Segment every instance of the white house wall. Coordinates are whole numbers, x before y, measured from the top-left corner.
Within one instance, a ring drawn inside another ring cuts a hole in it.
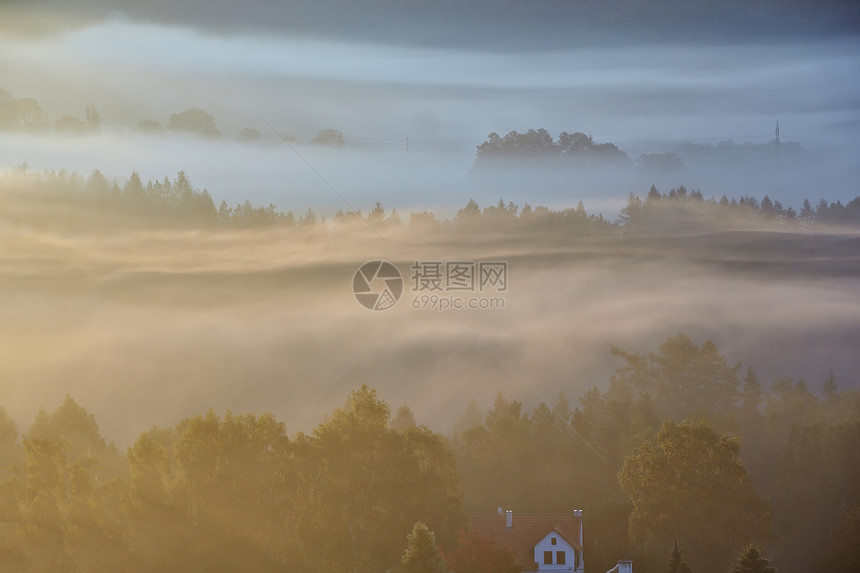
[[[534,546],[534,558],[539,566],[538,571],[574,571],[575,559],[575,552],[574,547],[567,542],[557,532],[552,531]],[[553,551],[553,565],[544,565],[544,551]],[[557,551],[565,551],[565,565],[557,565]],[[552,537],[556,539],[556,545],[552,545],[551,541]],[[578,571],[583,572],[582,562]]]

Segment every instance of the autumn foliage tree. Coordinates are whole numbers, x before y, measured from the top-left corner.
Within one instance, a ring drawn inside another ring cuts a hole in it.
[[[383,570],[398,559],[399,547],[390,541],[405,538],[416,522],[422,522],[435,531],[441,543],[452,542],[457,531],[464,525],[465,517],[462,513],[462,496],[452,452],[446,441],[423,426],[408,428],[402,432],[390,428],[390,408],[373,389],[363,385],[351,394],[346,404],[339,408],[309,435],[299,434],[295,440],[296,480],[293,485],[298,500],[289,531],[299,542],[310,569],[365,572]],[[324,545],[327,551],[317,551]]]
[[[434,533],[423,522],[418,522],[413,527],[408,536],[408,544],[401,559],[401,568],[404,573],[447,573],[447,567],[445,561],[436,544]]]
[[[771,515],[767,502],[756,493],[739,458],[740,444],[739,439],[720,434],[704,421],[675,423],[666,420],[655,438],[648,441],[626,458],[619,474],[619,482],[634,506],[629,519],[630,537],[634,544],[663,552],[676,538],[691,550],[689,554],[694,571],[722,571],[728,564],[727,558],[752,541],[767,539],[770,533]]]

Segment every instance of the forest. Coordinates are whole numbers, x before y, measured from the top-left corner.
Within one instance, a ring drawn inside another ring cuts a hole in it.
[[[632,558],[637,571],[665,571],[673,545],[689,571],[727,572],[743,549],[753,543],[781,571],[845,571],[857,568],[860,500],[860,390],[840,390],[832,372],[817,396],[803,380],[781,379],[763,385],[752,367],[733,363],[710,342],[697,343],[681,332],[644,354],[612,348],[618,364],[603,392],[595,387],[572,403],[563,390],[552,403],[542,402],[531,411],[500,393],[489,407],[469,401],[451,430],[440,434],[419,423],[406,403],[394,411],[372,386],[362,385],[310,432],[287,433],[288,421],[269,414],[207,412],[186,417],[171,427],[152,427],[123,452],[101,433],[95,417],[70,396],[52,410],[43,408],[23,431],[0,409],[0,553],[5,571],[422,571],[483,572],[512,570],[509,551],[467,533],[467,515],[490,514],[496,506],[513,507],[520,515],[565,514],[575,507],[584,509],[586,570],[604,572],[620,558]]]
[[[474,380],[462,362],[462,379],[446,382],[460,400],[452,425],[422,424],[409,401],[389,402],[372,383],[358,384],[380,374],[372,367],[347,378],[353,391],[311,427],[275,413],[235,413],[222,406],[199,409],[200,398],[171,405],[187,409],[169,425],[135,421],[151,427],[120,448],[83,401],[71,391],[59,405],[44,404],[26,428],[4,410],[0,416],[0,550],[3,571],[450,571],[456,573],[516,571],[511,551],[468,531],[468,517],[511,507],[517,515],[566,515],[583,508],[586,571],[602,573],[620,559],[632,559],[637,572],[719,573],[731,570],[824,571],[857,568],[860,517],[860,394],[842,362],[829,372],[819,359],[820,380],[781,376],[762,381],[752,363],[737,362],[707,339],[678,331],[662,341],[649,334],[647,351],[610,346],[613,368],[609,376],[563,381],[556,397],[531,404],[498,389],[492,403],[463,399]],[[129,306],[162,316],[166,325],[204,311],[223,317],[230,329],[242,324],[221,307],[249,288],[257,299],[283,305],[283,284],[303,284],[266,254],[294,240],[302,261],[317,256],[326,264],[325,248],[401,239],[408,246],[428,241],[447,249],[462,242],[478,248],[528,249],[531,265],[558,264],[558,249],[575,247],[570,268],[585,272],[582,261],[661,256],[763,277],[853,276],[860,197],[847,203],[806,200],[798,211],[769,197],[714,198],[682,187],[630,196],[616,221],[588,212],[583,204],[561,210],[503,201],[483,207],[472,199],[447,220],[427,211],[401,214],[378,203],[367,211],[340,211],[328,218],[309,210],[299,217],[270,205],[219,205],[182,170],[174,179],[110,181],[102,173],[32,172],[24,165],[0,178],[8,269],[17,249],[32,249],[33,264],[0,280],[7,295],[28,305],[31,295],[74,306],[94,292],[110,306],[86,320],[104,321]],[[179,356],[164,361],[172,385],[186,373],[189,384],[222,389],[274,377],[270,355],[257,355],[263,369],[226,375],[204,366],[219,350],[193,347],[169,334]],[[205,249],[215,246],[201,261],[242,261],[242,278],[232,287],[226,267],[173,270],[162,266],[186,248]],[[385,381],[409,375],[438,352],[405,348],[383,354]],[[121,378],[147,375],[148,363],[164,360],[142,336],[135,347],[119,349]],[[761,270],[737,258],[737,249],[750,250],[768,261]],[[779,348],[762,343],[757,356],[771,363],[783,361]],[[63,311],[38,323],[68,328]],[[104,255],[90,252],[92,236],[104,242]],[[38,263],[50,256],[61,262],[56,271]],[[541,366],[533,375],[555,377],[552,367]],[[64,338],[44,333],[61,351]],[[127,325],[105,326],[115,338]],[[285,329],[305,336],[299,322]],[[342,331],[342,311],[331,311]],[[273,383],[302,385],[289,377]]]
[[[668,0],[416,1],[3,0],[0,11],[0,573],[294,572],[299,573],[521,573],[537,568],[580,573],[824,573],[860,570],[860,164],[860,3],[841,0]]]
[[[184,170],[173,178],[143,182],[136,171],[124,182],[110,181],[97,169],[88,176],[66,170],[34,172],[25,164],[0,178],[0,190],[8,200],[0,215],[8,221],[48,229],[120,230],[127,228],[226,228],[231,229],[275,227],[313,229],[315,224],[331,222],[334,229],[369,226],[380,231],[447,232],[451,230],[481,232],[490,231],[544,233],[569,232],[579,234],[607,235],[620,234],[624,229],[640,232],[749,226],[796,231],[811,232],[816,224],[856,227],[860,222],[860,195],[846,203],[820,198],[814,206],[807,197],[797,210],[765,195],[760,201],[752,196],[708,198],[698,189],[689,190],[683,185],[663,193],[652,185],[644,197],[631,193],[617,220],[606,219],[602,213],[589,214],[581,200],[575,207],[552,209],[545,206],[519,205],[500,198],[497,203],[482,207],[471,199],[449,219],[438,217],[431,211],[400,213],[394,208],[387,210],[378,202],[366,212],[337,210],[329,220],[310,209],[298,215],[273,205],[255,206],[248,200],[230,207],[225,200],[217,206],[207,190],[194,187]]]

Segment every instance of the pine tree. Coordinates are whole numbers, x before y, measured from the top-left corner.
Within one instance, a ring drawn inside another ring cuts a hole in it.
[[[139,198],[143,196],[145,191],[139,175],[136,171],[132,171],[128,181],[124,187],[123,192],[130,197]]]
[[[692,573],[687,563],[682,558],[681,553],[677,539],[674,539],[674,547],[670,555],[668,573]]]
[[[742,400],[742,411],[746,417],[754,416],[759,413],[759,409],[762,398],[762,394],[761,385],[757,378],[756,374],[752,367],[748,365],[747,373],[745,377],[741,396]]]
[[[831,399],[836,397],[838,392],[838,388],[835,376],[832,370],[831,370],[824,384],[823,391],[824,397],[827,399]]]
[[[801,230],[808,232],[813,229],[815,222],[815,211],[812,207],[808,199],[805,199],[797,218]]]
[[[770,560],[763,558],[757,545],[751,543],[739,556],[736,563],[729,573],[775,573],[775,568],[770,565]]]
[[[398,409],[389,424],[391,428],[399,432],[403,432],[408,429],[417,427],[417,423],[415,419],[414,414],[412,411],[407,405],[403,404]]]
[[[761,202],[760,207],[760,212],[766,217],[771,218],[775,216],[774,209],[774,204],[767,194],[765,195]]]

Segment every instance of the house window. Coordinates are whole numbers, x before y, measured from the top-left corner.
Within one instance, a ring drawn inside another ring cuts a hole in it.
[[[544,551],[544,558],[543,563],[549,565],[553,563],[552,559],[553,555],[553,551]]]
[[[554,537],[552,537],[551,540],[551,545],[556,545],[557,543],[557,539]]]
[[[556,554],[557,560],[557,564],[562,565],[566,563],[565,555],[565,551],[557,551]]]

